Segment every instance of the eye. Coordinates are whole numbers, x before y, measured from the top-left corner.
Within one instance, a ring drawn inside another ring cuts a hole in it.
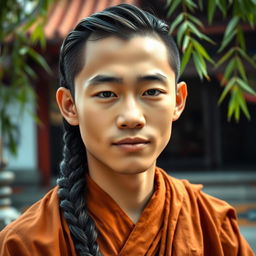
[[[96,96],[100,98],[106,98],[117,97],[116,94],[110,91],[103,91],[96,94]]]
[[[157,96],[161,93],[163,93],[163,92],[157,89],[150,89],[146,91],[143,93],[143,96]]]

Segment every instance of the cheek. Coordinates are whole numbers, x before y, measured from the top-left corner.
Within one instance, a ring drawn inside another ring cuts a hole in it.
[[[152,111],[152,116],[154,116],[152,125],[154,126],[155,131],[157,131],[156,136],[157,134],[157,144],[161,152],[164,148],[165,148],[169,141],[171,136],[172,124],[173,112],[173,108],[172,104],[164,104],[160,109],[160,111]]]
[[[84,105],[86,106],[84,106],[78,110],[79,124],[81,135],[84,143],[86,147],[93,143],[99,143],[100,139],[100,135],[102,134],[102,127],[104,127],[104,122],[103,118],[104,116],[102,115],[93,108],[89,108],[91,107]]]
[[[172,121],[173,117],[174,108],[172,104],[164,104],[158,109],[152,109],[151,114],[153,118],[154,125],[159,129],[160,134],[162,134],[164,132],[170,132],[171,128]]]

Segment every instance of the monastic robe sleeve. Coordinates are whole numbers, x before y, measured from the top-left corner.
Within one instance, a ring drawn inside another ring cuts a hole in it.
[[[241,256],[251,256],[255,255],[250,247],[247,242],[241,234],[239,228],[237,215],[235,209],[227,203],[219,199],[215,198],[200,191],[198,198],[198,204],[200,209],[201,219],[201,223],[204,234],[204,239],[206,242],[206,249],[210,251],[208,244],[216,244],[215,248],[217,255],[234,256],[232,255]],[[204,231],[208,229],[208,232]]]
[[[29,249],[30,246],[22,240],[21,236],[14,231],[10,229],[6,232],[5,236],[1,236],[0,239],[0,245],[1,243],[0,250],[0,255],[3,256],[12,256],[14,255],[27,256],[31,255],[31,253]]]
[[[240,233],[236,216],[235,211],[230,211],[224,219],[222,223],[220,235],[220,239],[222,244],[223,252],[224,255],[230,256],[234,255],[245,256],[251,256],[255,255],[252,251],[247,242]]]
[[[10,256],[8,255],[17,256],[43,256],[47,255],[62,256],[75,256],[76,254],[75,250],[68,226],[64,219],[59,207],[59,201],[57,193],[57,187],[47,193],[43,198],[28,209],[17,219],[4,228],[0,233],[0,256]]]

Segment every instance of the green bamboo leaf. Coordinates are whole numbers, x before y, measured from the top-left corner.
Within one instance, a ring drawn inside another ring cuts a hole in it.
[[[188,22],[188,28],[190,28],[191,32],[195,34],[197,37],[202,38],[202,34],[195,26],[195,25],[190,22]]]
[[[201,80],[203,80],[203,74],[201,68],[200,63],[198,59],[198,57],[197,59],[195,55],[193,52],[193,56],[192,54],[194,65],[195,63],[196,70]]]
[[[182,52],[185,52],[187,48],[190,41],[190,37],[187,35],[185,35],[184,38],[182,46]]]
[[[237,33],[238,31],[239,30],[234,28],[236,27],[238,23],[240,18],[237,16],[236,16],[232,18],[229,23],[225,31],[222,43],[219,50],[217,51],[220,52],[221,52],[233,38]]]
[[[250,119],[250,114],[248,109],[247,104],[243,95],[241,91],[242,90],[237,91],[240,92],[237,95],[237,99],[239,103],[239,105],[242,110],[244,114],[247,118],[249,121]]]
[[[228,93],[235,85],[236,81],[236,77],[233,77],[227,84],[224,89],[218,101],[218,105],[219,104],[224,100]]]
[[[204,34],[202,32],[201,36],[201,40],[202,39],[212,44],[216,44],[213,40]]]
[[[185,53],[182,58],[181,65],[181,74],[183,73],[188,62],[189,62],[192,50],[192,44],[189,44],[189,45],[186,51],[185,52]]]
[[[200,27],[203,27],[203,24],[199,19],[192,15],[188,13],[187,15],[188,19]]]
[[[193,10],[197,8],[197,5],[191,0],[185,0],[186,6],[188,7],[190,11],[195,11]]]
[[[205,74],[207,74],[207,68],[206,63],[203,57],[199,52],[195,51],[194,52],[197,56],[199,59],[201,63],[202,68],[205,70]]]
[[[236,66],[239,71],[241,76],[243,79],[243,80],[247,82],[248,81],[244,67],[244,66],[241,60],[238,56],[235,57],[236,61]]]
[[[235,104],[234,100],[230,99],[229,101],[228,110],[228,121],[230,121],[233,114],[235,110]]]
[[[30,38],[32,43],[36,42],[38,39],[40,32],[41,34],[40,28],[41,27],[37,25],[32,32]]]
[[[40,24],[38,24],[33,31],[31,35],[31,41],[33,44],[38,41],[41,41],[44,36],[43,26]]]
[[[170,1],[169,9],[167,13],[167,17],[171,17],[171,16],[178,6],[181,4],[181,0],[172,0],[174,1]]]
[[[33,59],[34,60],[49,73],[51,73],[51,70],[44,58],[34,50],[31,47],[28,52],[29,54]]]
[[[223,55],[219,61],[215,64],[215,68],[219,67],[219,66],[229,59],[233,53],[234,53],[235,49],[233,46],[228,52]]]
[[[230,122],[232,115],[233,117],[233,113],[235,116],[235,120],[236,118],[237,115],[239,119],[239,110],[236,109],[239,109],[237,100],[236,96],[237,92],[236,86],[234,86],[229,103],[228,112],[228,119]]]
[[[216,2],[215,0],[212,0],[208,1],[208,21],[211,25],[213,19],[214,13],[215,15],[216,6]]]
[[[237,13],[240,17],[245,18],[247,18],[248,14],[251,13],[251,9],[252,11],[255,7],[256,6],[251,3],[251,0],[244,0],[242,4],[241,3],[237,3],[238,8],[237,9]]]
[[[241,89],[248,93],[253,95],[256,96],[256,92],[250,87],[248,83],[244,82],[242,79],[238,78],[237,77],[237,82]]]
[[[35,72],[30,66],[26,65],[24,67],[25,72],[30,76],[30,77],[35,79],[37,76]]]
[[[180,48],[181,44],[181,43],[182,37],[183,37],[185,32],[186,32],[187,26],[188,26],[187,21],[184,21],[180,27],[179,28],[177,34],[177,42]]]
[[[238,16],[234,16],[230,21],[229,24],[228,24],[224,34],[224,39],[226,36],[227,38],[229,34],[233,32],[238,23],[240,19]]]
[[[197,72],[201,80],[203,79],[203,77],[207,78],[209,81],[209,77],[207,73],[206,66],[206,65],[203,59],[197,52],[193,52],[193,61],[194,61]]]
[[[248,21],[252,29],[253,28],[254,28],[256,21],[255,16],[256,15],[252,13],[248,13],[247,18]]]
[[[246,45],[244,36],[244,32],[242,30],[240,26],[239,27],[237,33],[237,38],[240,45],[243,50],[246,50]]]
[[[204,47],[194,39],[192,39],[192,44],[193,42],[194,47],[200,54],[201,55],[207,60],[211,63],[215,63],[214,62],[213,60],[206,51]]]
[[[228,43],[231,43],[229,42],[233,39],[237,32],[237,30],[233,30],[229,35],[225,37],[224,35],[224,37],[221,45],[218,51],[219,52],[220,52],[226,47]]]
[[[226,81],[228,81],[232,72],[233,70],[234,72],[235,63],[235,61],[236,63],[235,58],[232,58],[225,69],[225,70],[222,81],[221,82],[222,85],[226,83]]]
[[[227,11],[228,7],[227,9],[227,4],[226,0],[218,0],[217,3],[218,6],[221,11],[223,16],[226,17]]]
[[[250,57],[243,49],[239,48],[237,49],[241,56],[255,68],[256,68],[256,64],[254,60],[252,60],[254,59]]]
[[[177,26],[184,18],[184,17],[183,13],[179,14],[178,16],[174,21],[170,27],[169,33],[171,33],[169,34],[173,33],[174,30]]]
[[[238,122],[240,118],[240,108],[238,104],[235,109],[235,118],[236,122]],[[239,102],[237,100],[236,98],[236,102]]]
[[[41,47],[44,49],[46,45],[46,39],[44,33],[43,25],[42,24],[38,24],[35,30],[36,30],[34,34],[34,31],[31,36],[31,40],[32,44],[35,44],[38,40],[39,42]]]

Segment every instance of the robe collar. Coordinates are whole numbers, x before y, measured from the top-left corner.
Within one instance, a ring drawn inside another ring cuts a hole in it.
[[[165,255],[167,246],[172,244],[179,213],[182,206],[185,191],[184,186],[180,183],[173,185],[168,175],[160,168],[156,168],[155,173],[154,188],[154,192],[150,200],[144,209],[136,225],[111,197],[104,191],[87,175],[87,206],[90,213],[96,224],[98,232],[98,241],[102,255],[117,255],[121,256],[138,255]]]

